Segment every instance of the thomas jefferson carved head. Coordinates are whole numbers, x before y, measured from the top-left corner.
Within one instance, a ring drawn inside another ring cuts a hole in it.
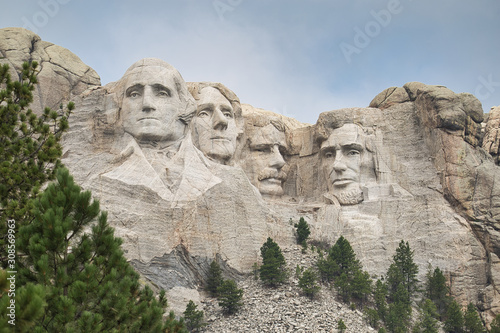
[[[188,91],[186,84],[177,70],[167,63],[161,60],[152,58],[147,58],[139,61],[131,66],[117,84],[117,90],[121,105],[120,115],[124,131],[130,134],[140,141],[156,141],[166,143],[172,143],[177,142],[185,136],[188,122],[195,112],[195,103]]]
[[[206,156],[215,161],[222,164],[227,164],[232,158],[236,149],[237,139],[240,132],[238,126],[241,116],[241,108],[239,100],[235,94],[220,83],[200,82],[202,83],[188,83],[188,88],[191,93],[197,102],[197,110],[191,124],[191,131],[194,145],[202,151]]]

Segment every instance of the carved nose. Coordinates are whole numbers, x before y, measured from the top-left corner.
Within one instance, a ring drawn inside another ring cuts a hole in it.
[[[336,157],[334,162],[333,163],[333,169],[337,172],[342,172],[346,170],[347,168],[346,164],[343,161],[343,157],[341,153],[338,153]]]
[[[217,108],[214,112],[213,115],[212,124],[214,129],[220,130],[224,130],[227,129],[228,121],[226,117],[222,112],[221,110]]]
[[[156,106],[153,99],[152,93],[147,90],[149,89],[146,89],[144,93],[142,104],[142,111],[147,112],[153,111],[156,110]]]
[[[272,149],[272,155],[270,161],[270,166],[279,170],[280,169],[286,164],[286,163],[282,156],[280,151],[279,150],[278,146],[274,146]]]

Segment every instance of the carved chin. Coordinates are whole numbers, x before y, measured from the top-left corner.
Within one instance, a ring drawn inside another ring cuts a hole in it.
[[[357,188],[349,190],[341,191],[333,193],[333,194],[338,200],[341,205],[355,205],[361,203],[363,200],[363,194],[361,190],[362,189]]]
[[[207,153],[207,156],[212,159],[217,161],[224,162],[228,160],[232,157],[232,154],[227,151],[220,151],[222,152],[215,151],[211,151]]]

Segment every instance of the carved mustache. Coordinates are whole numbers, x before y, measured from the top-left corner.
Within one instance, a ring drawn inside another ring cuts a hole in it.
[[[258,179],[260,181],[267,179],[273,178],[282,181],[286,180],[287,176],[287,173],[282,170],[281,171],[273,170],[264,170],[259,174]]]

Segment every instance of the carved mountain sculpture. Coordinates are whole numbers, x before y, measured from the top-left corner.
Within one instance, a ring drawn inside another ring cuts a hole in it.
[[[186,83],[176,69],[160,59],[143,59],[132,65],[119,81],[100,87],[97,75],[74,56],[65,55],[53,75],[69,79],[56,90],[50,90],[52,79],[40,83],[40,87],[52,91],[50,99],[42,92],[37,103],[59,102],[71,96],[77,107],[70,119],[70,129],[64,139],[64,162],[80,185],[99,199],[118,235],[123,238],[126,255],[140,273],[156,286],[171,290],[170,298],[180,289],[193,291],[202,283],[211,261],[217,259],[227,273],[236,276],[250,272],[253,263],[259,261],[259,248],[269,236],[282,246],[294,244],[293,227],[289,221],[304,217],[311,227],[311,238],[333,244],[340,235],[347,238],[366,269],[373,275],[384,274],[401,239],[407,240],[414,251],[422,281],[429,263],[445,272],[454,296],[463,303],[476,302],[489,320],[500,311],[500,232],[500,169],[497,163],[499,121],[494,109],[485,125],[481,103],[471,94],[456,94],[447,88],[414,82],[383,90],[367,108],[348,108],[321,113],[316,124],[310,125],[241,103],[235,93],[220,83]],[[8,63],[29,60],[33,53],[26,41],[38,40],[38,49],[47,44],[26,31],[3,29],[0,50]],[[46,68],[59,57],[49,56]],[[21,40],[16,48],[11,39]]]

